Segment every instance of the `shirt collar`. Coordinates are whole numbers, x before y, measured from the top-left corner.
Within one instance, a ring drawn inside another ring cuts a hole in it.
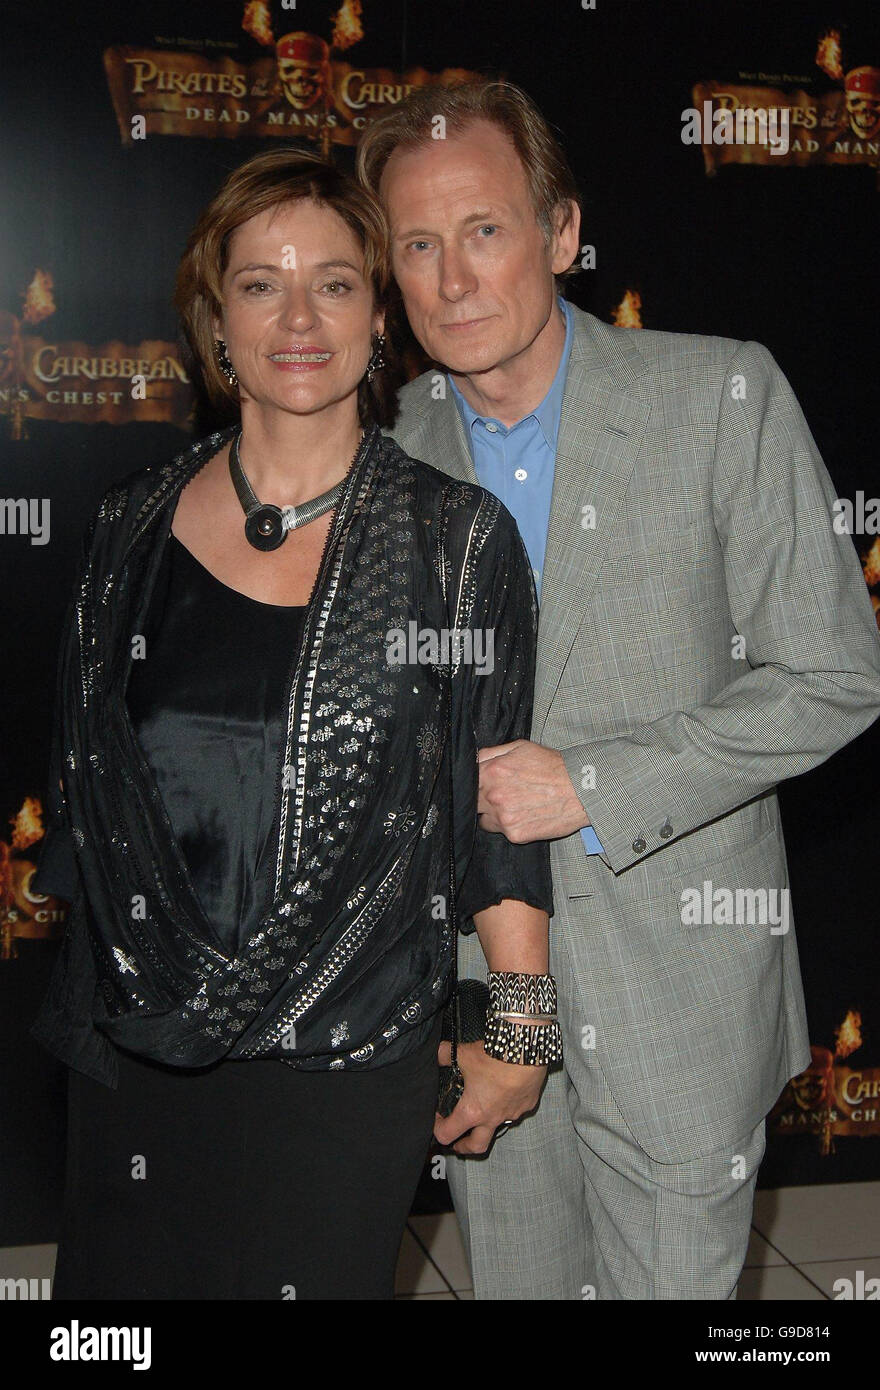
[[[549,448],[555,452],[556,447],[572,338],[573,322],[570,306],[561,296],[557,296],[557,301],[564,314],[566,326],[564,344],[557,370],[548,392],[538,406],[523,419],[536,418]],[[446,375],[467,431],[472,433],[475,423],[494,419],[479,415],[473,410],[453,381],[451,376]],[[518,421],[505,432],[509,433],[523,422]]]

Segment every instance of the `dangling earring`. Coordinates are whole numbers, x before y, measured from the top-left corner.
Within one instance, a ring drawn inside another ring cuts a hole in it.
[[[372,382],[375,372],[383,368],[386,364],[383,356],[386,339],[384,333],[376,333],[371,355],[367,368],[366,376],[368,382]]]
[[[233,387],[238,385],[238,379],[227,353],[225,340],[215,339],[215,347],[218,364],[222,372]]]

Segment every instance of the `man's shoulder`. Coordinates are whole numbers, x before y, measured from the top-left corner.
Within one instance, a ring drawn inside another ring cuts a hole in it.
[[[415,430],[438,397],[438,390],[444,392],[449,389],[445,373],[438,367],[423,373],[403,386],[398,394],[398,413],[393,427],[386,432],[397,438],[407,436]]]
[[[667,380],[670,375],[705,381],[707,377],[716,377],[735,357],[747,365],[758,366],[771,373],[779,369],[769,350],[759,342],[718,335],[655,329],[636,329],[608,323],[569,302],[573,320],[571,364],[604,368],[610,375],[629,384],[641,378],[647,381]],[[399,414],[392,432],[395,437],[405,442],[417,433],[440,393],[449,391],[445,373],[438,366],[426,371],[405,385],[399,393]]]
[[[717,365],[725,366],[742,348],[752,347],[760,349],[760,345],[726,336],[656,329],[627,327],[607,323],[588,312],[570,305],[574,321],[573,356],[582,359],[586,356],[597,356],[610,370],[629,360],[632,370],[665,371],[679,367]]]
[[[741,375],[750,382],[750,396],[757,404],[786,381],[783,369],[768,347],[758,340],[666,330],[628,328],[607,323],[571,305],[575,318],[575,334],[572,353],[581,366],[603,366],[616,385],[639,392],[650,398],[678,391],[693,397],[710,396],[717,399],[730,375]]]

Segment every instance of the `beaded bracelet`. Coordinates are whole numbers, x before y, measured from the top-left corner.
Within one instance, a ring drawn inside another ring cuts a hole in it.
[[[535,975],[518,972],[489,972],[487,978],[490,995],[486,1022],[484,1050],[496,1059],[524,1065],[548,1065],[562,1059],[562,1042],[560,1025],[556,1016],[557,996],[555,981],[551,975]]]

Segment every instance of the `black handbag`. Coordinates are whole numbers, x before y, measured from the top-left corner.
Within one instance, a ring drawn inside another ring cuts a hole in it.
[[[468,978],[460,980],[457,973],[458,927],[456,899],[455,840],[453,811],[454,793],[451,750],[453,737],[452,714],[452,643],[450,639],[449,651],[447,728],[450,741],[449,773],[449,804],[448,813],[450,855],[449,921],[452,933],[452,957],[451,992],[443,1014],[441,1038],[451,1043],[451,1066],[440,1066],[437,1111],[444,1119],[451,1114],[463,1094],[464,1079],[457,1060],[458,1042],[470,1043],[484,1039],[490,989],[483,981]],[[445,511],[440,539],[440,562],[445,588],[446,582],[445,549],[444,543]],[[451,634],[452,624],[447,608],[447,620]]]
[[[453,1065],[440,1068],[440,1083],[437,1110],[444,1118],[451,1114],[462,1094],[464,1087],[463,1076],[457,1064],[457,1044],[484,1040],[489,999],[489,988],[483,981],[467,978],[462,980],[456,978],[453,993],[443,1013],[441,1039],[451,1041]]]

